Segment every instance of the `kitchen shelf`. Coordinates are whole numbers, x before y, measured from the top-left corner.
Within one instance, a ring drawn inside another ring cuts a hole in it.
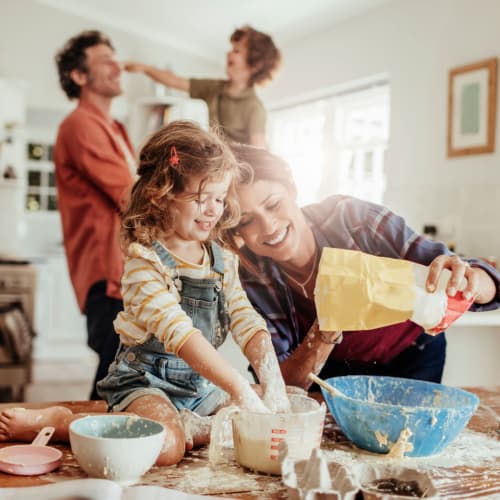
[[[30,170],[44,170],[53,171],[54,169],[54,162],[49,160],[27,160],[26,165],[27,163],[27,169]]]
[[[11,179],[0,177],[0,187],[12,189],[13,188],[22,188],[24,184],[21,179],[17,178]]]
[[[208,111],[205,102],[197,99],[192,99],[186,96],[166,95],[164,96],[149,96],[138,99],[132,108],[129,124],[129,131],[130,137],[135,148],[138,148],[145,140],[150,135],[164,125],[174,120],[182,119],[191,120],[197,122],[204,128],[208,129]]]

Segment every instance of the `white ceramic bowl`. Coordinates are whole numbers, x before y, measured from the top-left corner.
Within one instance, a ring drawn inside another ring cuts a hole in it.
[[[157,422],[145,418],[133,416],[107,414],[103,415],[83,417],[72,422],[69,428],[71,449],[77,461],[89,476],[114,480],[122,484],[132,484],[153,466],[162,448],[166,432],[164,426]]]

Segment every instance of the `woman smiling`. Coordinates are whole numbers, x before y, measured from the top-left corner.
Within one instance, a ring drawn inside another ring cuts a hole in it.
[[[351,374],[365,374],[395,376],[440,382],[444,368],[446,345],[445,334],[434,336],[426,335],[420,326],[409,321],[368,331],[324,332],[318,328],[313,292],[322,248],[329,247],[357,250],[374,255],[410,260],[430,267],[426,290],[434,290],[441,272],[445,268],[451,271],[447,294],[453,297],[464,275],[469,280],[465,295],[475,298],[471,310],[480,311],[500,308],[499,275],[491,266],[477,259],[463,260],[454,254],[441,242],[427,240],[407,226],[404,219],[382,206],[346,196],[334,195],[319,203],[300,208],[296,201],[297,191],[288,164],[265,150],[242,145],[233,145],[232,149],[238,159],[250,166],[251,174],[240,180],[237,190],[241,211],[240,224],[227,235],[228,244],[241,256],[240,279],[251,302],[266,320],[286,383],[307,389],[311,383],[307,375],[312,371],[323,378]]]

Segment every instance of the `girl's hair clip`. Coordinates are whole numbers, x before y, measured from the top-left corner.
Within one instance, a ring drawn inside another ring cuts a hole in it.
[[[176,150],[176,148],[175,146],[171,146],[170,151],[170,155],[169,162],[170,166],[171,166],[175,167],[179,165],[179,162],[180,160]]]

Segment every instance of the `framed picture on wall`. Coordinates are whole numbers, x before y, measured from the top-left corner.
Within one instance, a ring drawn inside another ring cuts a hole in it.
[[[449,72],[448,101],[448,132],[447,136],[448,156],[452,157],[495,152],[495,138],[497,91],[497,69],[498,61],[496,57],[453,69]]]

